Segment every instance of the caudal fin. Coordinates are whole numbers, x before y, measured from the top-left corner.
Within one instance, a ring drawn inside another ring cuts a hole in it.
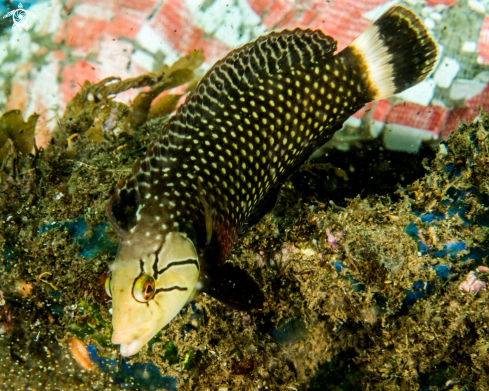
[[[396,6],[391,8],[386,12],[372,25],[366,30],[349,46],[356,54],[362,58],[369,79],[373,100],[384,99],[394,94],[401,92],[425,79],[432,70],[436,62],[437,56],[437,46],[422,23],[412,12],[401,6]]]

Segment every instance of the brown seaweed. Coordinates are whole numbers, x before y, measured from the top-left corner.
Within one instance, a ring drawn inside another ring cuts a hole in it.
[[[9,138],[14,146],[15,150],[19,151],[21,154],[26,155],[33,151],[35,143],[35,131],[37,122],[39,115],[34,113],[24,122],[22,114],[19,110],[13,110],[3,114],[0,118],[0,162],[4,159],[8,150],[8,146],[7,142]]]
[[[201,51],[196,51],[179,59],[170,67],[166,66],[157,74],[150,73],[124,80],[114,77],[109,77],[97,83],[92,83],[85,81],[82,88],[68,104],[62,117],[60,123],[70,133],[82,133],[88,131],[98,119],[102,124],[110,114],[114,118],[110,121],[119,123],[116,135],[126,131],[132,133],[135,129],[146,121],[154,100],[163,92],[193,81],[196,77],[194,70],[198,68],[203,62],[204,58]],[[140,89],[144,87],[150,88],[139,93],[129,107],[118,102],[117,107],[113,99],[120,93],[132,89]],[[160,102],[160,106],[166,107],[160,111],[156,108],[152,110],[151,118],[161,115],[167,115],[169,109],[176,109],[176,104]],[[91,132],[92,137],[97,134],[96,140],[100,141],[100,133],[98,129]]]

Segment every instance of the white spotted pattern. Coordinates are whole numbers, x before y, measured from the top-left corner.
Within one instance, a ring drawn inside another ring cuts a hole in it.
[[[144,229],[151,234],[165,235],[168,230],[183,230],[190,226],[200,235],[205,235],[206,224],[210,217],[221,248],[221,257],[226,257],[239,230],[248,223],[254,223],[272,205],[277,192],[283,182],[357,110],[371,100],[376,91],[372,91],[365,63],[358,50],[347,49],[335,55],[336,41],[319,31],[297,29],[268,35],[233,51],[211,68],[163,130],[158,140],[150,146],[146,155],[135,166],[132,173],[117,191],[111,209],[114,218],[125,230]]]

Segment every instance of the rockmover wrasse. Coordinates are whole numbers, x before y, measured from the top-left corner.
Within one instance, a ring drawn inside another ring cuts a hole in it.
[[[422,24],[412,12],[398,5],[389,10],[347,47],[335,55],[336,41],[319,30],[299,29],[271,33],[232,51],[210,69],[162,130],[160,136],[149,147],[145,156],[138,160],[129,176],[119,183],[107,206],[109,220],[121,237],[119,250],[106,283],[106,290],[112,298],[113,342],[119,345],[122,356],[134,355],[162,328],[176,316],[184,305],[203,292],[238,310],[262,309],[264,297],[257,283],[243,270],[226,261],[237,236],[256,223],[274,206],[279,190],[284,181],[305,162],[314,151],[328,141],[350,116],[369,102],[387,98],[425,79],[432,70],[437,58],[437,47]]]

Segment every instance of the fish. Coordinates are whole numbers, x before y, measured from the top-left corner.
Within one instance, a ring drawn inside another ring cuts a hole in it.
[[[396,5],[382,15],[347,47],[338,52],[336,40],[319,30],[297,29],[271,33],[232,51],[212,66],[150,145],[145,155],[136,162],[129,176],[118,183],[106,207],[108,219],[121,238],[118,251],[105,286],[112,299],[113,344],[119,344],[122,357],[134,355],[190,302],[203,292],[236,310],[247,311],[262,309],[265,298],[259,286],[248,273],[227,261],[235,240],[273,208],[282,184],[321,146],[328,141],[350,116],[370,102],[387,98],[424,80],[434,68],[438,53],[437,45],[419,19],[410,10]]]

